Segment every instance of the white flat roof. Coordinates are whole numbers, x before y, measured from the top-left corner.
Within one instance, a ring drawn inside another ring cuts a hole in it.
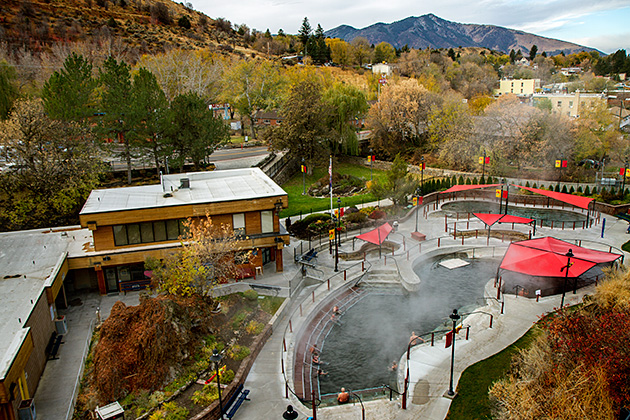
[[[59,269],[68,249],[73,240],[72,235],[60,229],[45,229],[0,233],[0,379],[5,377],[26,335],[27,331],[24,326],[45,287],[51,284]]]
[[[163,175],[161,184],[118,188],[93,190],[87,200],[81,211],[81,215],[129,210],[155,208],[172,206],[230,201],[245,200],[286,195],[287,193],[262,171],[258,168],[246,168],[229,170]],[[189,181],[189,188],[181,188],[181,181],[186,177]]]

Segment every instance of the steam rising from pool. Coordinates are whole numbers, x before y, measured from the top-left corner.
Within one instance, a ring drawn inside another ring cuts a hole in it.
[[[342,387],[356,390],[380,386],[384,384],[395,385],[395,376],[389,369],[394,360],[398,361],[407,348],[412,330],[418,335],[434,330],[449,328],[443,324],[454,307],[466,312],[480,305],[485,284],[494,277],[500,260],[462,258],[471,263],[466,266],[451,270],[438,265],[439,260],[452,257],[441,256],[431,260],[426,260],[414,267],[414,271],[419,275],[422,281],[419,291],[409,295],[384,294],[387,290],[374,290],[340,317],[341,324],[334,327],[324,342],[321,353],[321,360],[329,364],[322,366],[328,374],[320,377],[320,394],[335,393]]]

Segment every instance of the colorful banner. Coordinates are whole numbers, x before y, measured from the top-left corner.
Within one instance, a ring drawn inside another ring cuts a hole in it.
[[[412,201],[413,205],[413,206],[417,206],[418,202],[418,197],[413,197]]]
[[[495,192],[495,196],[496,198],[500,198],[501,196],[501,191],[500,189],[496,189]]]
[[[555,162],[555,166],[556,168],[560,168],[561,166],[561,162],[560,160],[556,160]]]
[[[334,240],[335,236],[335,229],[330,229],[329,232],[329,240]]]

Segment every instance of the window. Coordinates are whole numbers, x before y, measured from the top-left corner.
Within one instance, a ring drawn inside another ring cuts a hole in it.
[[[523,93],[523,89],[521,87],[520,92],[521,93]]]
[[[164,221],[158,221],[160,222],[155,222],[153,223],[154,233],[154,238],[156,242],[162,241],[166,241],[167,239],[166,229],[166,225]]]
[[[114,244],[117,246],[133,245],[135,244],[159,242],[178,239],[180,235],[184,235],[186,232],[184,225],[184,220],[178,220],[173,220],[150,222],[145,222],[137,224],[115,225],[113,227]]]
[[[510,93],[513,93],[513,89],[510,89]]]
[[[152,242],[154,242],[153,224],[150,222],[145,222],[140,225],[141,239],[143,243]]]
[[[177,240],[179,236],[179,225],[178,220],[167,220],[166,223],[167,236],[168,240]]]
[[[270,120],[268,119],[264,119],[263,122],[264,124],[268,125],[270,124]]]
[[[273,226],[273,212],[271,211],[261,211],[261,219],[262,233],[270,233],[274,231]]]
[[[573,101],[569,101],[569,108],[573,108]]]
[[[521,81],[521,87],[525,86],[524,85],[523,81],[522,83]]]
[[[140,225],[138,224],[129,224],[131,225],[127,225],[127,235],[129,242],[129,244],[139,244],[143,241],[141,241],[140,230]]]
[[[561,107],[562,105],[562,101],[558,101],[557,103],[557,107]]]
[[[237,235],[245,235],[245,218],[244,213],[240,213],[236,214],[233,214],[233,230],[236,236]]]
[[[127,237],[126,226],[124,225],[115,225],[113,227],[114,241],[116,246],[121,246],[128,245],[128,241]]]

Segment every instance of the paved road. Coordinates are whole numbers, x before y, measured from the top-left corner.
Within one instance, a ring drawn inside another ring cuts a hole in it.
[[[266,146],[258,146],[254,147],[234,148],[218,149],[209,156],[209,161],[215,163],[217,169],[232,169],[249,167],[263,159],[269,154]],[[154,161],[149,155],[145,157],[132,160],[132,165],[134,169],[139,169],[154,168]],[[109,162],[114,171],[125,171],[128,165],[123,160],[116,158],[104,159]]]

